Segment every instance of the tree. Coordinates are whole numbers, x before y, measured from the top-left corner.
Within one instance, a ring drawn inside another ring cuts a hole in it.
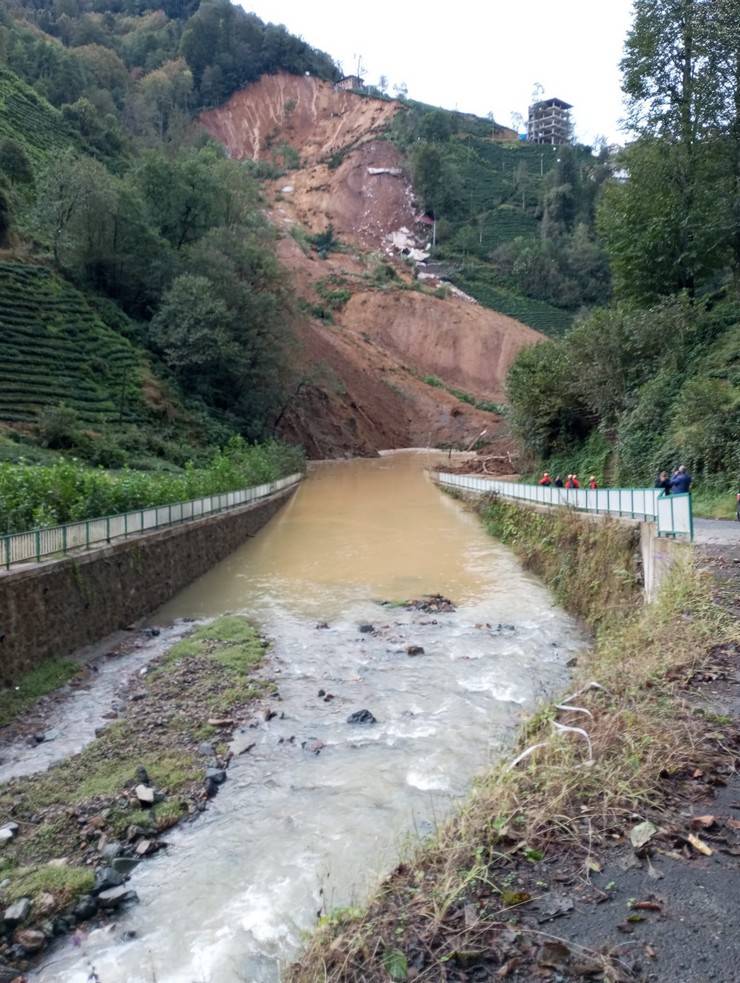
[[[30,184],[33,180],[33,174],[30,161],[23,146],[15,140],[8,138],[0,141],[0,172],[10,182],[16,184]]]

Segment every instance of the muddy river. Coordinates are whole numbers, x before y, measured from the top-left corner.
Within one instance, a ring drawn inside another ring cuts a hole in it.
[[[135,870],[130,882],[141,900],[113,924],[74,937],[51,953],[33,979],[71,983],[223,983],[276,981],[321,912],[362,901],[380,876],[419,838],[428,835],[470,786],[473,776],[505,750],[523,713],[566,684],[566,663],[583,643],[577,627],[459,503],[439,491],[423,472],[426,456],[408,453],[371,460],[318,465],[282,512],[260,534],[172,600],[152,619],[154,625],[242,610],[258,621],[272,640],[271,673],[280,685],[280,715],[236,737],[237,744],[256,746],[233,759],[226,785],[203,816],[168,835],[169,849]],[[457,603],[454,613],[429,613],[381,604],[439,592]],[[377,718],[375,725],[348,725],[347,715],[365,708]],[[325,745],[318,755],[301,746],[309,740]],[[423,655],[408,656],[409,645],[423,647]],[[319,690],[335,695],[327,703]],[[366,622],[375,632],[358,630]]]

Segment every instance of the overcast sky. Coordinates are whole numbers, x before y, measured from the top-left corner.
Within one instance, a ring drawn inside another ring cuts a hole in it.
[[[340,62],[345,73],[355,73],[358,54],[362,56],[363,76],[374,85],[382,74],[393,83],[406,82],[410,98],[449,108],[485,115],[492,110],[498,122],[511,126],[511,112],[526,113],[535,83],[543,85],[546,97],[555,96],[572,103],[577,139],[590,144],[598,134],[613,142],[625,141],[618,128],[623,109],[618,65],[631,16],[632,0],[430,0],[420,3],[416,0],[241,0],[243,6],[267,21],[281,23],[315,47],[323,49]]]

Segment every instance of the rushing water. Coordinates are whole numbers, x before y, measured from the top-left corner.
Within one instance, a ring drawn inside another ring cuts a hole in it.
[[[157,614],[157,622],[243,610],[259,621],[273,641],[272,669],[281,693],[278,716],[236,737],[237,745],[255,744],[251,751],[233,758],[228,782],[203,816],[169,835],[170,849],[137,868],[130,881],[141,900],[115,923],[57,948],[34,978],[45,981],[124,983],[274,982],[322,911],[359,901],[413,838],[427,834],[467,789],[473,776],[505,748],[524,710],[566,682],[565,662],[582,643],[575,625],[505,550],[486,535],[477,519],[436,488],[423,473],[423,457],[404,453],[373,460],[319,465],[282,512],[260,534],[172,600]],[[378,604],[439,591],[459,605],[455,613],[431,614]],[[347,715],[366,707],[379,721],[369,726],[350,726]],[[326,745],[318,756],[300,746],[313,738]],[[407,645],[422,645],[425,654],[409,658]],[[357,631],[363,621],[376,626],[372,634]],[[330,703],[318,696],[320,688],[335,695]]]

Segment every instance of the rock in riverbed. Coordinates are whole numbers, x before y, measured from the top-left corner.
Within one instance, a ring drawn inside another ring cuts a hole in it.
[[[27,917],[31,908],[31,898],[21,898],[8,907],[4,913],[4,921],[7,927],[13,927],[23,922]]]
[[[409,656],[417,656],[422,655],[426,652],[423,647],[418,645],[409,645],[406,649],[406,654]]]
[[[139,900],[136,892],[123,886],[118,886],[102,892],[97,898],[102,908],[107,909],[114,909],[119,907],[126,902]]]
[[[135,795],[140,803],[145,806],[149,806],[153,804],[155,799],[155,790],[150,786],[143,784],[138,784],[135,789]]]
[[[348,716],[347,723],[352,724],[375,724],[377,721],[373,714],[367,709],[363,709],[354,712]]]
[[[1,847],[12,841],[17,835],[19,828],[18,824],[12,822],[4,825],[0,830],[0,847]]]
[[[46,938],[43,932],[33,929],[18,929],[14,935],[14,941],[24,949],[29,955],[40,951],[46,945]]]

